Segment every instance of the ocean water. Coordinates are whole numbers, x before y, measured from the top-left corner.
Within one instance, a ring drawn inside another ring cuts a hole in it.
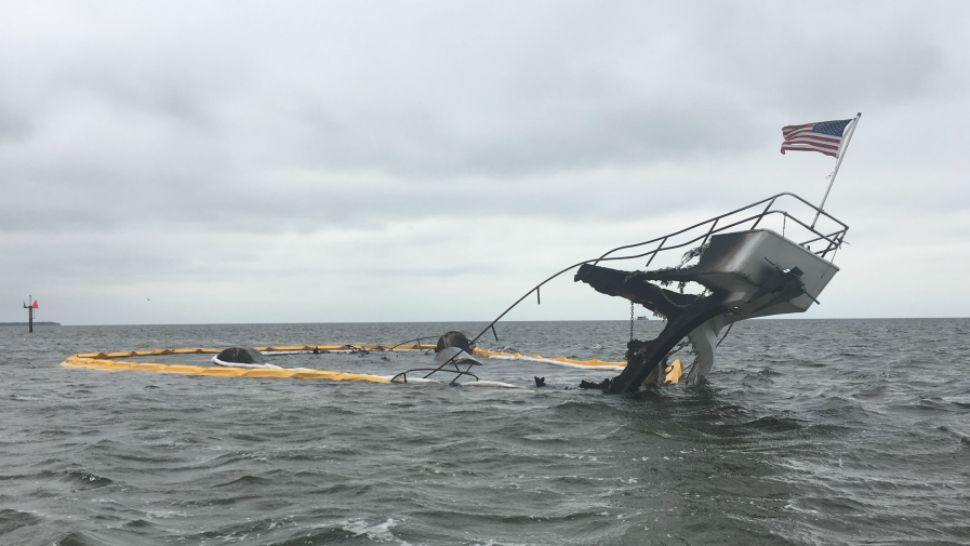
[[[582,379],[600,380],[616,372],[578,370],[528,362],[486,361],[480,377],[529,386],[534,375],[547,377],[548,389],[486,389],[295,380],[198,377],[63,369],[57,366],[70,353],[140,348],[323,343],[393,343],[456,328],[475,333],[480,324],[348,324],[49,327],[30,335],[18,328],[0,328],[0,545],[265,544],[417,545],[754,544],[970,544],[970,319],[911,320],[758,320],[738,324],[718,351],[718,361],[706,385],[665,387],[623,397],[572,388]],[[487,337],[482,345],[550,356],[620,359],[630,331],[627,322],[516,322],[499,324],[499,342]],[[431,362],[424,353],[372,354],[271,356],[276,365],[388,374]],[[637,321],[640,338],[658,331],[659,321]]]

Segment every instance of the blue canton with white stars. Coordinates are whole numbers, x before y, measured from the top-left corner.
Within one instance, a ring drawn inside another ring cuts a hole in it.
[[[847,119],[845,120],[836,120],[816,123],[812,128],[812,132],[839,137],[842,137],[845,128],[853,119]]]

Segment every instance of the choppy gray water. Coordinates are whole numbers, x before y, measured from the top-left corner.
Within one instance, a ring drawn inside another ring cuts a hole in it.
[[[555,388],[613,375],[525,362],[487,362],[481,376],[526,385],[538,374],[554,387],[540,390],[472,389],[273,379],[235,379],[60,369],[56,365],[71,353],[138,348],[321,343],[392,343],[453,328],[476,332],[476,324],[370,324],[47,327],[30,336],[18,328],[0,328],[0,544],[128,545],[133,544],[697,544],[970,543],[970,319],[935,320],[762,320],[738,324],[718,352],[719,360],[707,387],[666,387],[629,397]],[[619,359],[629,332],[624,322],[505,323],[487,346],[555,356]],[[278,365],[388,374],[431,361],[425,354],[301,355],[273,357]],[[660,323],[639,321],[638,331],[655,330]]]

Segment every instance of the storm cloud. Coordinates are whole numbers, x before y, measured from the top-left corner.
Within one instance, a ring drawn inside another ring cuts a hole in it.
[[[408,2],[373,4],[346,1],[266,3],[0,2],[0,271],[3,321],[20,319],[20,301],[30,292],[43,301],[42,318],[72,323],[447,320],[489,319],[545,274],[619,244],[646,239],[782,190],[819,200],[834,162],[818,154],[778,154],[781,125],[864,115],[827,206],[850,225],[850,246],[839,253],[842,270],[811,317],[966,316],[970,297],[951,293],[954,280],[970,275],[970,192],[965,181],[970,164],[960,138],[968,121],[970,6],[951,2],[828,2],[797,6],[766,2]],[[622,305],[565,283],[561,287],[562,312],[533,307],[512,318],[623,318]]]

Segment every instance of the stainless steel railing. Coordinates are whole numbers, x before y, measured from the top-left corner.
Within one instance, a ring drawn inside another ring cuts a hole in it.
[[[822,248],[812,251],[825,260],[844,244],[845,235],[849,229],[847,225],[794,193],[782,192],[663,236],[640,242],[620,246],[609,250],[598,257],[573,264],[554,273],[530,289],[508,307],[470,341],[474,343],[490,330],[498,340],[495,324],[528,297],[534,293],[541,304],[541,287],[563,274],[584,264],[597,264],[603,261],[616,261],[647,258],[644,268],[648,267],[660,253],[697,244],[705,245],[712,235],[730,230],[749,230],[758,228],[766,218],[781,217],[784,232],[789,221],[808,234],[802,237],[810,237],[797,244],[807,248],[814,244],[822,243]],[[806,209],[814,219],[809,223],[803,220],[803,216],[793,214],[782,208],[774,208],[779,204],[789,200]],[[817,228],[819,218],[825,220],[821,223],[830,225],[830,231],[826,233]],[[631,254],[616,254],[620,252],[651,246],[648,250]]]

